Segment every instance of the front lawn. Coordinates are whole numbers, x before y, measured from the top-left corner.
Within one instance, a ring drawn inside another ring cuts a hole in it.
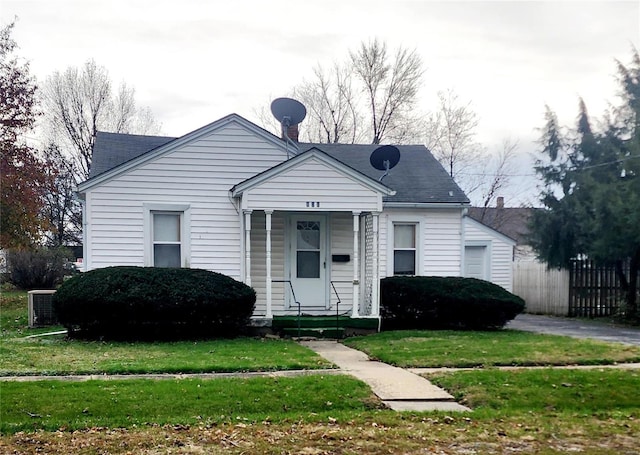
[[[509,330],[483,332],[475,331],[396,331],[384,332],[368,336],[356,337],[345,340],[344,344],[367,353],[370,358],[402,367],[457,367],[502,366],[593,365],[640,361],[640,347],[559,336],[545,335]]]
[[[61,335],[24,339],[28,335],[61,329],[57,327],[46,329],[27,329],[27,301],[25,292],[2,293],[0,300],[0,328],[2,334],[0,348],[0,376],[17,375],[108,374],[159,373],[183,373],[261,371],[330,368],[331,364],[313,352],[291,341],[248,338],[152,343],[138,343],[67,340]]]
[[[232,372],[331,368],[331,364],[313,352],[291,341],[245,338],[222,340],[192,341],[153,343],[132,343],[69,341],[59,336],[26,340],[4,340],[0,349],[0,376],[17,375],[112,374]]]
[[[361,412],[373,406],[379,406],[379,402],[366,385],[346,375],[332,375],[291,378],[263,378],[200,380],[192,379],[170,380],[97,380],[82,382],[52,381],[22,382],[3,382],[0,409],[0,432],[5,434],[20,431],[41,429],[51,431],[62,428],[69,431],[93,427],[128,428],[140,425],[182,425],[255,422],[274,420],[325,419],[329,416],[337,417],[346,411]]]
[[[0,438],[0,453],[98,454],[153,453],[377,454],[400,453],[481,454],[523,453],[528,454],[636,454],[640,443],[640,373],[626,370],[530,370],[506,371],[489,369],[430,375],[429,379],[449,390],[460,400],[474,408],[471,413],[398,413],[378,408],[379,403],[362,383],[343,376],[315,376],[280,379],[265,378],[217,380],[117,381],[2,383],[1,421],[6,434]],[[51,431],[32,431],[42,427]]]

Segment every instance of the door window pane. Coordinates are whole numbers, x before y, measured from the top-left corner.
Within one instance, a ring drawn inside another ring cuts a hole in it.
[[[297,250],[320,250],[320,222],[303,221],[297,221]]]
[[[296,260],[297,268],[297,278],[320,278],[320,251],[298,251]]]

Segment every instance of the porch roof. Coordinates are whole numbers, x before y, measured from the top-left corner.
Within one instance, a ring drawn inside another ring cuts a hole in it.
[[[318,149],[314,148],[235,185],[230,191],[233,197],[241,197],[241,209],[252,210],[325,211],[382,211],[382,196],[392,195],[396,192],[383,184],[365,175]]]

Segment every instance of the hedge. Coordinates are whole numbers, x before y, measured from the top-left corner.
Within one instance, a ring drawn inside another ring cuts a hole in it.
[[[454,277],[389,277],[381,280],[381,304],[382,330],[421,329],[495,329],[503,327],[506,323],[524,310],[525,303],[523,299],[490,282],[472,278]]]
[[[88,338],[137,339],[173,339],[203,337],[228,337],[238,335],[246,329],[255,306],[256,294],[252,288],[225,275],[198,269],[124,267],[108,267],[83,273],[64,282],[54,296],[53,304],[59,320],[68,330],[70,335]]]

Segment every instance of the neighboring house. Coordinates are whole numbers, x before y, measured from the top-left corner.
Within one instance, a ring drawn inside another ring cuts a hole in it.
[[[469,200],[424,146],[399,146],[401,160],[386,178],[368,162],[376,145],[296,144],[288,143],[234,113],[179,138],[97,133],[90,178],[78,186],[84,205],[84,270],[117,265],[194,267],[220,272],[251,285],[257,293],[254,323],[268,325],[274,316],[297,314],[299,301],[301,313],[319,315],[346,314],[355,318],[379,318],[379,279],[396,274],[454,276],[464,275],[465,233],[477,228],[463,222]],[[493,246],[488,254],[497,252]]]
[[[503,198],[498,196],[496,207],[473,207],[469,208],[468,213],[469,217],[495,230],[511,239],[515,240],[516,244],[513,254],[513,259],[515,262],[524,261],[532,261],[536,260],[536,255],[529,243],[528,237],[530,232],[529,223],[535,208],[517,207],[505,207]]]

